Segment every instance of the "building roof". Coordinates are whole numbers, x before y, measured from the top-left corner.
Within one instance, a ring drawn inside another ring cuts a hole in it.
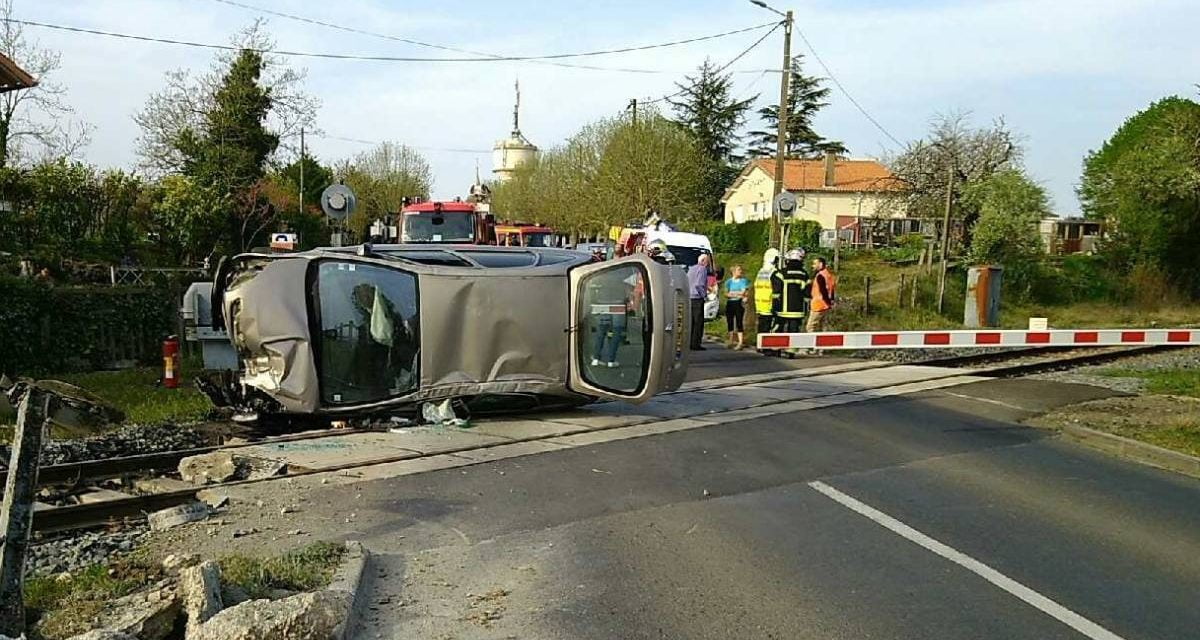
[[[884,192],[900,189],[904,186],[885,166],[876,160],[862,159],[835,159],[833,186],[825,186],[825,158],[814,159],[786,159],[784,167],[784,188],[789,191],[801,191],[824,192],[832,191],[851,192]],[[755,169],[760,169],[774,180],[776,164],[775,158],[759,158],[749,162],[726,192],[723,200],[728,198]]]
[[[37,85],[36,80],[26,72],[16,65],[11,59],[0,53],[0,93],[17,90],[30,88]]]

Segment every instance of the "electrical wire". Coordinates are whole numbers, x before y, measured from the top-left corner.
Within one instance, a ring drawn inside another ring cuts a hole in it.
[[[211,0],[215,2],[247,10],[295,21],[361,35],[423,47],[477,56],[484,56],[492,58],[503,58],[503,55],[420,41],[408,38],[370,31],[269,9],[230,0]],[[651,74],[676,73],[668,70],[600,66],[545,60],[527,60],[531,63],[589,70]]]
[[[454,148],[422,146],[405,144],[404,146],[414,149],[424,151],[432,151],[456,153],[481,154],[487,154],[492,152],[492,150],[488,150],[464,148]],[[325,134],[310,133],[309,136],[315,138],[348,142],[367,145],[377,145],[383,142],[381,141]]]
[[[799,36],[815,59],[821,66],[824,70],[827,76],[839,89],[844,96],[856,107],[858,111],[878,129],[882,133],[902,149],[906,145],[893,135],[874,118],[848,91],[822,59],[815,49],[800,29],[794,27],[796,32]]]
[[[774,23],[773,28],[766,32],[749,46],[719,68],[715,70],[714,74],[720,74],[757,47],[781,26],[783,22]],[[664,101],[667,101],[688,91],[690,87],[684,86],[674,93],[646,101],[642,104],[652,104]]]
[[[770,23],[725,32],[681,40],[654,44],[595,51],[529,56],[518,56],[443,58],[346,54],[322,52],[306,52],[271,49],[255,49],[262,53],[284,56],[344,60],[390,62],[438,62],[442,63],[527,61],[599,56],[668,47],[720,38],[766,27],[774,23]],[[248,47],[197,42],[145,36],[8,18],[0,18],[0,21],[27,26],[77,33],[166,44],[223,50],[242,50]]]

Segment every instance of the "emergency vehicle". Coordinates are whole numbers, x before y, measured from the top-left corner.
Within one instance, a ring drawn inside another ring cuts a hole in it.
[[[405,203],[401,212],[400,241],[406,244],[464,244],[485,245],[496,244],[495,221],[493,214],[474,203],[456,200],[452,201],[422,201]]]
[[[550,247],[555,246],[553,229],[542,225],[519,222],[496,223],[495,230],[496,244],[503,246],[542,247]]]

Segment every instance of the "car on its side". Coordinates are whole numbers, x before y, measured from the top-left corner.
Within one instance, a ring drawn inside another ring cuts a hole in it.
[[[220,265],[214,281],[214,322],[226,326],[239,359],[239,371],[219,389],[207,389],[214,400],[253,415],[355,415],[397,412],[428,402],[456,399],[493,409],[575,405],[602,398],[639,402],[681,385],[687,364],[686,276],[641,254],[599,263],[576,251],[542,248],[420,244],[328,248],[289,254],[242,254]]]

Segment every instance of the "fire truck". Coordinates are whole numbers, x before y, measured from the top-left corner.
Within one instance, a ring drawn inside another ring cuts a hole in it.
[[[494,216],[483,205],[457,200],[451,201],[411,201],[404,204],[401,214],[400,242],[407,244],[461,244],[496,245],[496,226]]]
[[[554,233],[552,229],[542,225],[519,222],[504,222],[495,225],[496,244],[503,246],[541,247],[554,247]]]

